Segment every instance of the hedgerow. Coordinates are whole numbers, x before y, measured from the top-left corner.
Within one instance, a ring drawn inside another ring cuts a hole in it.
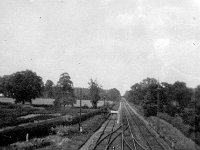
[[[8,129],[1,132],[0,133],[0,146],[4,146],[18,141],[22,141],[26,139],[27,132],[29,134],[29,138],[40,137],[48,135],[51,133],[51,129],[52,127],[54,128],[59,125],[69,125],[76,124],[79,122],[80,118],[79,116],[72,118],[72,120],[68,120],[64,117],[62,117],[56,118],[52,120],[48,120],[44,122],[34,123],[24,126],[18,126],[12,129]],[[81,121],[84,121],[89,118],[98,114],[104,113],[102,112],[105,111],[101,109],[101,110],[92,111],[92,112],[85,114],[84,113],[81,117]]]

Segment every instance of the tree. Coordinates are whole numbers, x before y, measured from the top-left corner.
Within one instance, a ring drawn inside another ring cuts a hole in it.
[[[90,79],[90,82],[88,83],[89,85],[91,100],[91,101],[93,108],[97,108],[97,104],[101,97],[100,96],[100,89],[101,89],[99,85],[96,80]]]
[[[0,83],[1,91],[5,97],[11,97],[11,92],[12,84],[10,79],[11,75],[5,75],[1,78]]]
[[[54,85],[53,81],[49,80],[47,80],[45,84],[44,89],[45,97],[49,98],[53,98],[54,94],[53,93],[53,85]]]
[[[73,82],[72,82],[70,77],[68,73],[62,73],[60,76],[59,80],[57,84],[56,91],[56,95],[55,104],[62,105],[64,105],[65,108],[65,105],[69,105],[69,104],[73,106],[74,103],[76,102],[75,99],[74,93]]]
[[[39,75],[38,77],[36,73],[31,71],[32,70],[27,70],[25,71],[17,72],[13,74],[8,77],[9,76],[4,77],[6,78],[6,81],[4,85],[8,88],[6,89],[9,95],[10,96],[15,99],[15,101],[16,103],[21,102],[24,104],[26,100],[27,101],[31,103],[32,103],[32,99],[36,99],[35,98],[40,96],[41,94],[43,84],[42,79]]]
[[[179,105],[181,109],[182,109],[188,105],[191,100],[192,96],[192,90],[188,88],[187,89],[186,83],[177,81],[173,84],[174,95],[173,93],[174,97],[174,99]]]

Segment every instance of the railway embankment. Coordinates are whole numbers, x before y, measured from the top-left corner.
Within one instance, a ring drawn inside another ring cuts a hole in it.
[[[141,109],[142,108],[138,106],[138,107],[131,103],[128,104],[133,108],[140,118],[143,118],[144,122],[145,122],[152,128],[153,128],[156,133],[171,147],[175,150],[198,150],[200,149],[199,146],[194,143],[194,141],[187,137],[179,130],[171,124],[168,122],[162,119],[155,116],[147,117],[143,117],[143,114]],[[139,109],[137,108],[139,107]]]

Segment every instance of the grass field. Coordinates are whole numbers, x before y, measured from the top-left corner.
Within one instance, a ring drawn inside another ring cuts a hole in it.
[[[79,116],[79,108],[73,107],[69,107],[63,108],[60,110],[56,110],[53,105],[47,105],[47,103],[37,103],[38,106],[45,106],[43,107],[34,107],[29,105],[13,104],[14,103],[10,101],[13,99],[3,98],[3,102],[0,102],[0,131],[3,128],[10,126],[15,126],[19,125],[36,121],[44,120],[57,117],[57,116],[62,115],[69,115],[73,117]],[[91,109],[82,109],[82,114],[84,114],[95,110],[90,108]],[[43,101],[41,100],[43,99],[37,99],[37,101]],[[47,100],[43,100],[44,101],[49,101]],[[38,105],[41,104],[43,105]]]

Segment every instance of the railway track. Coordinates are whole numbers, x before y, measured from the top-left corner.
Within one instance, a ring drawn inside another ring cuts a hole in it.
[[[120,126],[116,128],[117,125],[116,124],[117,115],[112,115],[107,122],[103,129],[103,130],[97,140],[95,145],[94,146],[93,150],[104,150],[102,149],[108,150],[113,143],[116,139],[117,138],[119,137],[119,133],[118,133],[120,128],[122,127]]]
[[[134,138],[138,140],[135,141],[139,141],[137,143],[141,145],[139,146],[143,145],[142,148],[146,150],[166,150],[166,148],[158,139],[154,133],[152,133],[145,123],[135,114],[125,102],[123,102],[123,104],[124,108],[127,113],[127,115],[132,131],[134,131]],[[135,149],[141,149],[139,148],[135,147],[137,148]]]
[[[131,110],[130,106],[127,105],[126,102],[122,101],[121,104],[122,111],[121,112],[120,111],[121,115],[120,125],[116,125],[117,115],[111,115],[107,122],[103,128],[103,129],[95,143],[92,149],[93,150],[170,150],[166,148],[149,129],[143,121]]]
[[[124,127],[123,131],[122,132],[122,149],[127,150],[127,149],[134,150],[145,150],[145,148],[138,142],[134,136],[134,134],[132,130],[130,120],[129,120],[125,111],[123,111],[122,114],[122,123]]]

